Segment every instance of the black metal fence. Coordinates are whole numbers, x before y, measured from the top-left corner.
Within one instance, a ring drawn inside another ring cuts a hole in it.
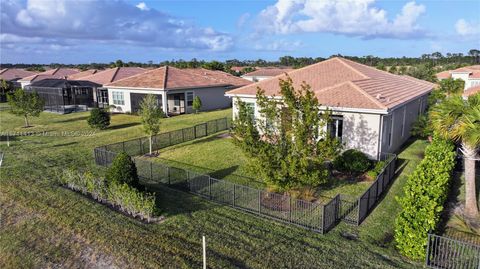
[[[382,153],[380,160],[386,162],[385,166],[376,178],[376,179],[368,189],[361,195],[355,199],[345,195],[340,195],[340,218],[346,223],[359,226],[364,221],[390,184],[392,181],[395,174],[395,168],[397,156],[394,154],[386,153]]]
[[[429,233],[426,254],[426,266],[430,268],[469,269],[476,269],[480,268],[480,246],[446,237],[430,234]]]
[[[159,134],[152,138],[152,150],[155,151],[167,147],[210,135],[224,130],[228,130],[230,123],[228,118],[222,118],[220,119],[212,120],[204,123],[198,124],[194,126]],[[131,156],[136,156],[145,154],[149,152],[149,137],[143,137],[135,139],[107,145],[99,147],[111,152],[125,152]]]

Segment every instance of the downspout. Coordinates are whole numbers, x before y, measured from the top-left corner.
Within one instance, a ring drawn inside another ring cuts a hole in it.
[[[382,143],[383,131],[383,127],[384,115],[380,115],[379,130],[378,144],[377,149],[378,149],[377,154],[377,160],[380,160],[382,147]]]

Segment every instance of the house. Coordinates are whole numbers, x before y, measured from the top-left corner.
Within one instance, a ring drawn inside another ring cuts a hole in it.
[[[290,68],[283,68],[267,67],[265,68],[260,68],[254,71],[247,73],[242,76],[242,78],[249,80],[253,82],[256,82],[271,78],[288,72],[294,70]]]
[[[473,66],[468,66],[459,68],[454,70],[446,71],[441,72],[436,75],[439,80],[450,78],[456,79],[460,79],[464,81],[465,81],[464,91],[480,86],[480,65],[471,65]],[[469,91],[470,93],[473,91]]]
[[[82,78],[88,76],[92,75],[100,71],[96,69],[89,69],[84,71],[83,71],[69,75],[68,74],[67,79],[72,80],[77,80]]]
[[[48,78],[36,81],[35,81],[30,84],[25,86],[25,90],[29,92],[37,92],[41,98],[45,99],[45,110],[60,113],[68,113],[76,111],[86,111],[88,108],[93,106],[93,89],[96,87],[100,87],[101,85],[88,81],[80,80],[72,80],[53,78]]]
[[[146,72],[147,70],[143,68],[137,67],[117,67],[101,71],[98,71],[92,74],[85,76],[81,76],[77,79],[80,80],[89,81],[101,85],[98,87],[94,87],[93,91],[93,95],[94,106],[103,108],[109,106],[108,92],[107,88],[102,86],[125,78]],[[77,74],[73,74],[75,75],[69,76],[69,80],[71,77],[78,75]],[[72,78],[74,80],[77,78]]]
[[[425,111],[427,104],[427,96],[435,86],[431,83],[406,76],[395,75],[342,58],[336,57],[299,69],[294,70],[287,73],[294,82],[294,86],[298,89],[303,82],[309,84],[324,109],[328,108],[332,110],[332,120],[328,125],[326,130],[331,136],[339,138],[347,149],[354,148],[360,150],[373,159],[379,159],[382,153],[396,152],[409,138],[412,125],[418,117]],[[257,87],[262,88],[267,96],[280,96],[279,79],[287,78],[285,74],[226,92],[226,96],[240,99],[253,108],[255,119],[260,116],[256,100]],[[233,110],[234,117],[239,111],[234,101]]]
[[[53,68],[55,69],[48,70],[44,72],[24,77],[18,80],[18,81],[21,85],[22,88],[36,81],[39,81],[45,79],[64,79],[67,77],[80,72],[78,69],[64,68]]]
[[[140,103],[147,94],[153,94],[157,96],[159,104],[166,115],[175,115],[193,112],[192,106],[195,96],[199,96],[202,102],[202,110],[211,110],[225,108],[231,106],[231,100],[223,94],[227,91],[242,86],[250,84],[250,81],[219,71],[213,71],[201,68],[195,69],[182,69],[166,66],[159,68],[126,78],[104,85],[108,90],[108,96],[109,104],[116,106],[115,111],[122,112],[137,112],[139,108]]]
[[[6,68],[0,70],[0,79],[3,80],[7,81],[12,83],[15,88],[20,87],[21,87],[20,83],[17,81],[20,79],[29,76],[35,75],[37,73],[32,71],[28,71],[24,69],[16,68]]]

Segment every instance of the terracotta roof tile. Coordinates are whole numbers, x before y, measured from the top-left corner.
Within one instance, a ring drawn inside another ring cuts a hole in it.
[[[98,72],[98,70],[96,69],[91,69],[70,75],[68,75],[67,79],[74,80],[80,79],[80,78],[84,77],[89,76]]]
[[[136,67],[117,67],[101,71],[89,76],[82,77],[81,80],[86,80],[97,83],[103,85],[120,80],[126,78],[146,72],[147,70],[142,68]]]
[[[35,75],[37,72],[28,71],[24,69],[16,68],[6,68],[1,70],[0,71],[0,79],[6,80],[8,81],[12,80],[16,80],[29,76]]]
[[[441,80],[442,79],[447,79],[451,77],[451,75],[450,71],[443,71],[436,74],[437,79]]]
[[[432,83],[405,76],[401,76],[378,70],[374,68],[341,58],[336,57],[322,62],[288,72],[294,83],[294,87],[299,88],[303,81],[310,85],[312,89],[321,103],[328,106],[355,108],[384,109],[391,108],[431,91],[435,85]],[[279,95],[279,79],[285,79],[287,75],[281,75],[265,80],[227,92],[228,95],[255,95],[258,87],[262,89],[270,96]]]
[[[56,79],[64,78],[70,75],[72,75],[81,72],[77,69],[65,68],[57,68],[49,70],[48,70],[44,72],[34,75],[22,78],[20,81],[31,81],[29,82],[37,81],[43,79],[49,78]]]
[[[480,93],[480,84],[479,86],[469,87],[471,88],[466,89],[462,95],[465,97],[467,97],[475,94]]]
[[[108,84],[107,86],[114,87],[126,87],[141,88],[164,89],[192,88],[197,87],[226,86],[241,86],[249,84],[251,82],[220,71],[214,71],[203,69],[182,69],[165,66],[152,70]]]
[[[245,74],[242,76],[277,76],[291,71],[295,69],[289,68],[259,68],[259,69]]]

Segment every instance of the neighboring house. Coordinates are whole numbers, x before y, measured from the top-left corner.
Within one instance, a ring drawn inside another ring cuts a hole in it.
[[[347,149],[354,148],[360,150],[373,159],[378,159],[381,153],[396,152],[409,138],[412,125],[418,117],[425,111],[427,104],[427,97],[435,85],[432,83],[405,76],[396,75],[348,60],[337,57],[299,69],[294,70],[287,73],[294,82],[294,86],[298,89],[303,81],[310,85],[323,108],[328,108],[332,110],[332,120],[328,125],[326,131],[331,135],[340,139]],[[227,92],[226,96],[240,99],[253,108],[255,119],[260,116],[256,100],[257,87],[264,89],[266,96],[280,96],[279,79],[285,79],[286,75],[279,76]],[[238,113],[235,101],[233,107],[233,117]]]
[[[83,76],[78,79],[92,82],[101,86],[93,88],[93,96],[94,106],[104,108],[109,106],[108,89],[102,86],[128,77],[129,77],[146,72],[148,70],[138,67],[118,67],[100,71],[95,73],[88,76]]]
[[[36,81],[39,81],[45,79],[63,79],[67,78],[67,77],[80,72],[78,69],[64,68],[57,68],[49,70],[48,70],[44,72],[25,77],[23,78],[18,80],[18,81],[21,85],[22,88]]]
[[[83,71],[69,75],[67,77],[68,80],[77,80],[82,78],[88,76],[92,75],[100,71],[96,69],[89,69],[84,71]]]
[[[84,111],[93,106],[93,89],[102,85],[100,85],[89,81],[77,80],[56,79],[49,78],[35,81],[25,87],[25,90],[31,92],[37,92],[41,98],[45,99],[45,110],[60,113],[67,113],[77,111]]]
[[[195,96],[199,96],[202,102],[202,111],[231,107],[231,99],[225,96],[225,92],[238,87],[250,84],[250,81],[219,71],[213,71],[200,68],[198,69],[182,69],[166,66],[152,70],[111,83],[103,86],[108,89],[109,104],[116,107],[115,111],[120,112],[137,112],[139,108],[140,103],[147,94],[152,94],[156,95],[158,99],[158,103],[162,108],[165,114],[170,115],[189,113],[193,112],[192,105]]]
[[[462,95],[466,100],[469,96],[471,96],[476,94],[480,94],[480,86],[473,86],[475,87],[471,87],[467,89],[466,89]]]
[[[461,79],[465,82],[464,91],[480,86],[480,65],[471,65],[473,66],[468,66],[460,68],[454,70],[444,71],[437,74],[437,78],[440,80],[450,78],[457,79]]]
[[[15,88],[20,87],[21,87],[20,83],[18,81],[19,79],[37,74],[37,72],[30,71],[24,70],[26,69],[14,68],[7,68],[0,70],[0,79],[3,80],[7,81],[12,83]]]
[[[253,82],[256,82],[271,78],[291,71],[294,69],[288,68],[278,68],[269,67],[265,68],[260,68],[254,71],[247,73],[242,76],[242,78],[249,80]]]

